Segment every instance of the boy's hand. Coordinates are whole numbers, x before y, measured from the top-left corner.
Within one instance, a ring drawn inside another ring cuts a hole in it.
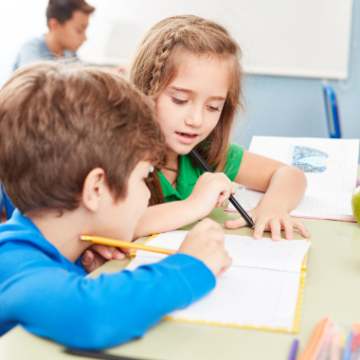
[[[281,229],[285,229],[285,236],[287,240],[294,240],[294,228],[299,230],[303,237],[309,238],[310,234],[303,223],[291,217],[287,211],[281,203],[260,203],[257,207],[249,212],[249,214],[255,224],[253,239],[261,239],[264,231],[271,231],[271,237],[273,241],[281,241]],[[243,217],[240,217],[234,220],[225,222],[225,226],[230,229],[235,229],[248,225]]]
[[[200,260],[212,271],[216,277],[226,271],[231,266],[232,261],[224,247],[225,235],[223,230],[219,224],[209,219],[205,219],[197,224],[189,233],[179,249],[179,252],[192,256]]]
[[[199,218],[200,218],[209,214],[215,206],[217,207],[224,206],[231,194],[234,195],[235,191],[229,178],[223,173],[214,173],[206,172],[200,176],[197,181],[190,196],[186,201],[190,203],[191,208],[199,208]]]
[[[125,259],[126,255],[131,252],[131,249],[120,249],[115,247],[97,244],[94,244],[88,248],[84,253],[82,257],[82,265],[87,273],[89,273],[95,270],[101,266],[110,259],[121,260]]]

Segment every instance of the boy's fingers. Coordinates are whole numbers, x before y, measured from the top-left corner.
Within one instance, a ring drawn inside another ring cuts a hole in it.
[[[94,244],[89,250],[91,250],[97,253],[101,256],[107,260],[114,259],[119,260],[123,260],[126,256],[123,254],[128,253],[135,250],[127,249],[120,249],[113,246],[107,246],[98,244]]]
[[[136,251],[135,249],[121,248],[121,252],[124,254],[129,254]]]
[[[197,231],[201,232],[207,230],[222,230],[221,225],[216,222],[208,218],[205,218],[195,226],[194,226],[193,230],[197,232]]]
[[[97,244],[93,244],[89,250],[90,250],[97,253],[103,257],[108,260],[112,258],[112,254],[115,248],[110,246],[103,245]]]
[[[94,253],[90,250],[86,250],[83,255],[82,257],[82,261],[81,261],[84,268],[87,273],[90,273],[95,270],[99,267],[103,265],[107,260],[103,258],[103,257],[96,253]]]
[[[92,251],[88,250],[86,250],[83,255],[82,258],[82,264],[85,268],[86,265],[90,265],[94,260],[94,255]]]
[[[122,252],[117,249],[115,249],[115,251],[113,253],[113,258],[116,260],[122,260],[126,258],[126,255]]]
[[[209,230],[209,232],[207,236],[210,239],[221,245],[223,248],[225,241],[225,234],[222,228],[221,228],[217,230],[213,229],[214,230]]]
[[[280,241],[281,239],[281,226],[279,221],[277,220],[271,220],[270,223],[271,234],[272,240],[276,241]]]

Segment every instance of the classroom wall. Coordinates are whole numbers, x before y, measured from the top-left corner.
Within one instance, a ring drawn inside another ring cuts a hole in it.
[[[321,80],[270,76],[245,76],[244,83],[244,92],[247,103],[247,110],[245,116],[238,116],[237,121],[242,123],[236,130],[232,140],[248,149],[253,135],[276,136],[328,137],[325,108],[321,84]],[[360,138],[360,25],[360,0],[354,0],[352,39],[352,47],[350,57],[350,79],[344,83],[348,85],[349,81],[353,84],[348,90],[344,90],[344,84],[337,81],[328,81],[334,88],[338,97],[339,109],[343,134],[343,138]]]
[[[252,135],[328,137],[324,104],[320,80],[269,76],[246,76],[244,80],[244,91],[247,102],[246,116],[238,116],[237,121],[243,123],[236,128],[233,140],[248,149]],[[48,0],[36,0],[32,2],[25,0],[18,0],[14,2],[0,2],[0,89],[11,73],[12,65],[21,42],[45,32],[46,28],[44,10]],[[350,78],[353,78],[351,89],[346,90],[336,81],[328,81],[334,87],[337,92],[344,138],[360,138],[360,46],[351,50],[350,59]],[[352,42],[360,41],[360,28],[359,24],[360,12],[360,0],[354,0]],[[14,22],[11,15],[19,5],[22,10],[18,15],[18,22]],[[32,16],[26,16],[31,12]]]

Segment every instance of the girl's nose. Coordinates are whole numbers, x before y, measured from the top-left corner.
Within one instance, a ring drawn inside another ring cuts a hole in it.
[[[197,109],[197,110],[193,112],[186,117],[185,123],[190,126],[198,128],[199,126],[200,128],[202,124],[204,119],[203,116],[203,112],[201,109]]]

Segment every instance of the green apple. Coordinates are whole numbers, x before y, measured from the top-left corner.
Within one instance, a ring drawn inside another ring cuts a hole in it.
[[[355,190],[352,196],[352,208],[353,214],[359,225],[360,223],[360,186],[358,186]]]

